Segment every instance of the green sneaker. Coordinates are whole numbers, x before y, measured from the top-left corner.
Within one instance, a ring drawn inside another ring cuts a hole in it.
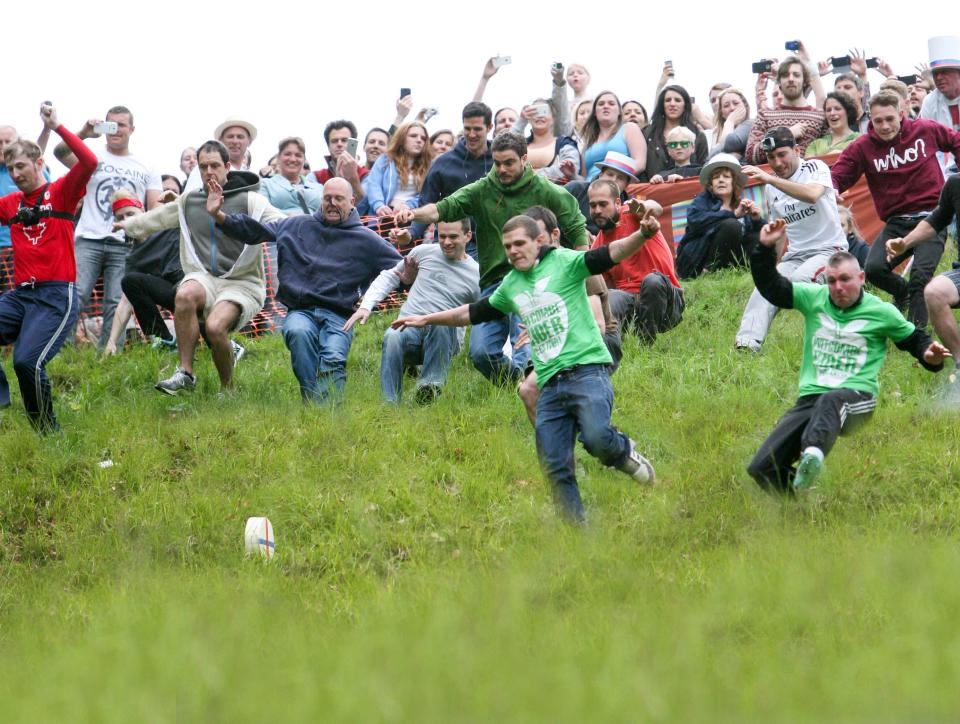
[[[801,457],[797,467],[796,474],[793,481],[793,486],[795,490],[807,489],[813,486],[822,469],[823,461],[817,456],[811,453],[804,453]]]

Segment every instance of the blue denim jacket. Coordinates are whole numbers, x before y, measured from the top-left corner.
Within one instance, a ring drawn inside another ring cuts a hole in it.
[[[371,170],[362,181],[365,194],[366,209],[369,214],[373,214],[380,206],[389,205],[396,193],[399,185],[399,175],[393,161],[384,153],[379,156]],[[407,206],[412,209],[420,206],[420,194],[418,193],[407,202]]]

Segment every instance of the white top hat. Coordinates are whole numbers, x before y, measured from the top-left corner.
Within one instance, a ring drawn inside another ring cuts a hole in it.
[[[942,69],[960,69],[960,36],[939,36],[928,39],[929,61],[931,71]]]

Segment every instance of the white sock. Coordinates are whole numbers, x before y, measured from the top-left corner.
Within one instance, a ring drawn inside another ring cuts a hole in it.
[[[820,448],[813,446],[809,446],[803,451],[803,455],[809,454],[814,456],[822,463],[825,457],[824,452]]]

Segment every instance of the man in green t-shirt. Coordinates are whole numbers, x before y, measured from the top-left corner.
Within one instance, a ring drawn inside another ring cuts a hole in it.
[[[512,217],[502,228],[502,245],[511,268],[493,294],[475,303],[428,315],[404,317],[393,323],[394,328],[421,327],[430,324],[465,326],[503,318],[509,314],[519,314],[528,332],[539,393],[535,427],[538,454],[543,471],[552,485],[555,502],[561,514],[579,522],[585,518],[576,478],[574,448],[577,431],[587,451],[606,465],[619,469],[645,484],[654,482],[654,471],[650,463],[636,451],[634,442],[610,424],[614,396],[607,368],[612,362],[588,301],[584,280],[589,276],[603,273],[638,251],[660,228],[651,211],[633,234],[586,253],[545,245],[544,234],[533,219],[524,215]]]
[[[543,205],[556,215],[566,246],[586,249],[589,245],[584,218],[574,197],[563,188],[536,174],[527,161],[527,143],[519,134],[505,132],[492,141],[491,150],[494,166],[486,176],[461,188],[435,204],[398,212],[394,218],[399,225],[410,222],[431,223],[472,217],[476,224],[477,260],[479,264],[481,296],[486,297],[492,294],[511,269],[501,242],[501,230],[506,221],[534,205]],[[515,346],[519,333],[516,315],[508,315],[504,318],[478,325],[471,331],[469,354],[475,368],[492,381],[512,380],[517,382],[523,379],[528,358],[526,347],[514,347],[511,359],[502,354],[508,337]],[[606,294],[606,286],[599,277],[588,284],[590,292]]]
[[[824,460],[840,433],[846,433],[868,419],[875,407],[879,387],[877,378],[885,357],[887,339],[893,341],[899,349],[910,352],[928,370],[939,371],[950,352],[904,318],[897,308],[862,290],[865,277],[855,256],[840,250],[828,259],[825,271],[826,285],[792,283],[776,271],[775,246],[784,239],[786,223],[780,219],[763,227],[759,244],[752,254],[751,268],[756,287],[767,301],[783,309],[795,308],[804,315],[805,322],[798,402],[782,416],[748,467],[749,474],[764,489],[789,492],[810,486],[819,474]]]

